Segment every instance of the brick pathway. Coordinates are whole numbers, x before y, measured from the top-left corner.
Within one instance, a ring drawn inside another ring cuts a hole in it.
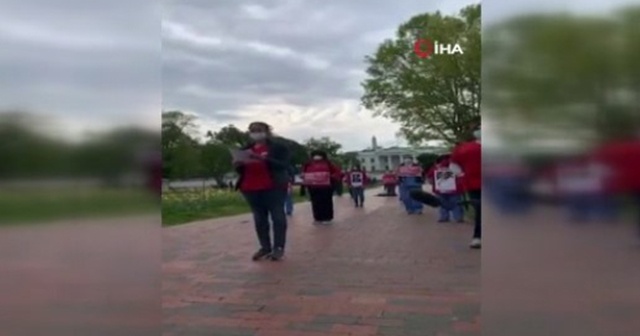
[[[396,199],[369,196],[365,209],[353,209],[347,197],[337,200],[337,219],[332,227],[318,227],[310,224],[309,204],[298,205],[290,226],[286,260],[279,262],[250,262],[250,255],[256,250],[256,240],[250,219],[247,215],[196,223],[164,229],[163,299],[164,321],[164,335],[207,336],[345,336],[349,335],[412,336],[479,335],[480,290],[480,253],[467,248],[472,229],[468,224],[436,224],[434,210],[428,211],[422,216],[409,216],[403,213]]]
[[[509,217],[484,206],[484,242],[482,272],[482,304],[483,332],[492,336],[528,336],[551,335],[576,336],[640,336],[640,244],[635,223],[566,223],[566,211],[547,207],[538,208],[526,216]]]

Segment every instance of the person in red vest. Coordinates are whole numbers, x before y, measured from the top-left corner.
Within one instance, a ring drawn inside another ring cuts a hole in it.
[[[389,170],[382,176],[382,180],[387,196],[396,196],[397,177],[395,173],[393,171]]]
[[[360,207],[361,209],[364,205],[365,198],[364,191],[365,186],[368,182],[368,177],[364,169],[358,164],[353,166],[351,170],[346,173],[346,182],[353,200],[356,208]]]
[[[336,182],[341,178],[341,171],[335,164],[330,161],[326,152],[318,150],[311,152],[312,160],[304,164],[302,168],[302,173],[303,183],[308,192],[312,207],[312,211],[315,224],[329,224],[334,218],[334,212],[333,197]]]
[[[452,215],[454,221],[460,223],[464,222],[464,211],[461,204],[462,199],[460,178],[455,176],[450,167],[450,155],[443,155],[438,158],[433,166],[427,171],[426,178],[432,186],[432,192],[440,198],[441,205],[439,209],[440,214],[438,222],[442,223],[449,222]]]
[[[481,156],[481,132],[479,126],[473,131],[473,137],[469,141],[461,143],[455,147],[451,155],[450,166],[452,170],[460,179],[462,183],[462,191],[467,193],[474,211],[474,229],[472,241],[469,247],[477,249],[481,248],[481,200],[482,178],[481,167],[482,163]]]
[[[248,154],[249,158],[235,159],[233,163],[239,176],[235,187],[240,190],[250,206],[253,214],[256,233],[261,247],[251,258],[255,261],[266,258],[276,261],[283,258],[285,249],[287,226],[287,218],[285,214],[285,203],[287,192],[287,186],[290,179],[289,169],[290,165],[290,153],[288,147],[273,139],[271,127],[263,122],[252,122],[249,127],[249,134],[252,142],[243,148],[243,152]],[[270,236],[270,229],[269,216],[273,224],[274,239],[272,244]]]
[[[607,188],[610,193],[619,195],[630,196],[635,201],[638,214],[640,215],[640,130],[635,134],[622,135],[617,139],[613,139],[604,143],[593,151],[593,155],[598,161],[606,163],[613,173],[607,184]],[[638,227],[640,230],[640,216],[638,218]]]

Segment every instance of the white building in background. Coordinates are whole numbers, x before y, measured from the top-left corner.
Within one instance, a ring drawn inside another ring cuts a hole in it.
[[[397,168],[399,164],[403,162],[404,158],[409,157],[413,158],[415,160],[419,155],[424,153],[443,154],[447,152],[447,149],[443,147],[420,147],[416,148],[408,147],[396,147],[382,148],[378,147],[375,135],[372,139],[371,148],[357,152],[357,158],[361,165],[366,171],[375,173]]]

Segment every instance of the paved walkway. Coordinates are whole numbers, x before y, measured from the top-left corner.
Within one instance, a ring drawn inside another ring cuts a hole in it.
[[[382,198],[369,195],[365,209],[353,209],[348,197],[336,198],[337,216],[335,224],[327,227],[312,226],[309,204],[298,205],[290,226],[286,260],[279,262],[251,262],[250,257],[257,247],[250,217],[245,215],[164,229],[163,299],[164,321],[164,335],[205,336],[367,336],[413,336],[480,335],[480,253],[467,248],[472,229],[470,224],[436,224],[433,209],[420,216],[408,216],[401,209],[396,198]]]

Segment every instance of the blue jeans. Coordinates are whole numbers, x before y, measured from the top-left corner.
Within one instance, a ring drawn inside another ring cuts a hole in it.
[[[291,215],[293,212],[293,197],[291,192],[288,192],[285,198],[284,210],[287,215]]]
[[[410,197],[410,192],[414,190],[422,190],[421,185],[401,184],[399,189],[400,191],[400,199],[406,209],[407,213],[411,214],[420,213],[423,209],[423,204],[415,200]]]
[[[608,221],[615,221],[618,214],[618,206],[617,201],[613,195],[594,194],[590,195],[586,194],[571,195],[566,198],[568,209],[569,207],[569,220],[577,222],[585,222],[596,219]]]
[[[362,187],[352,187],[350,191],[351,191],[351,195],[354,201],[356,206],[361,205],[363,205],[365,198],[364,192],[364,188]]]
[[[449,221],[452,214],[453,220],[459,222],[463,221],[464,217],[464,212],[462,206],[459,204],[462,199],[461,195],[457,194],[440,194],[439,197],[442,204],[439,210],[440,217],[438,221]]]
[[[271,189],[269,190],[250,192],[243,192],[243,195],[251,208],[254,219],[255,229],[261,248],[267,251],[272,251],[273,248],[279,248],[284,249],[286,243],[287,219],[285,214],[284,207],[287,191],[284,189]],[[273,224],[274,241],[272,245],[270,235],[270,226],[269,217]]]

